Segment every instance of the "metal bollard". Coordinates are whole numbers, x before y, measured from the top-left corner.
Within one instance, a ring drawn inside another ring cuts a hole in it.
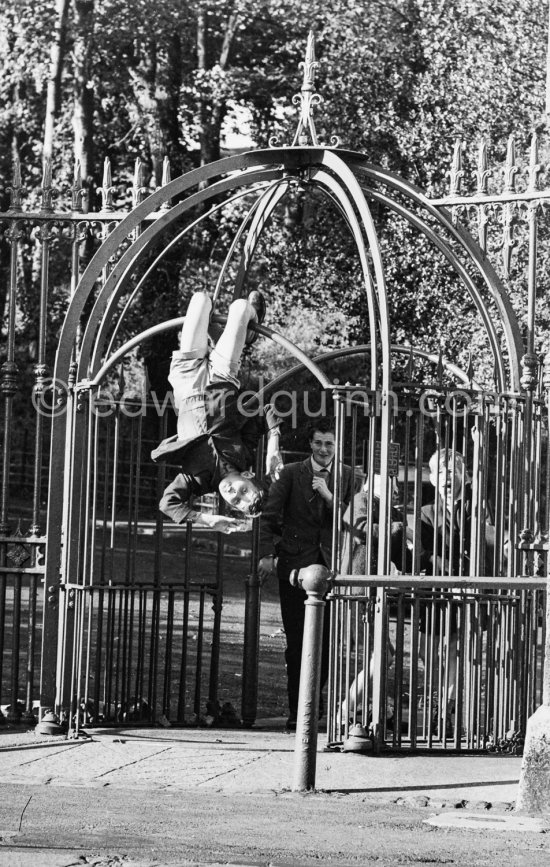
[[[323,565],[312,565],[291,573],[290,580],[294,585],[299,584],[306,592],[305,613],[296,735],[293,791],[305,791],[314,789],[315,781],[318,726],[324,609],[326,603],[324,597],[329,587],[331,572]]]

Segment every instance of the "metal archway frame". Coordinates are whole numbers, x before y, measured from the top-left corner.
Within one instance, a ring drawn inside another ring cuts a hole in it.
[[[433,207],[420,192],[390,173],[369,166],[361,154],[315,146],[283,148],[242,154],[196,169],[164,186],[141,203],[114,229],[91,260],[75,291],[62,328],[56,357],[55,380],[69,384],[76,336],[82,314],[108,263],[134,235],[132,242],[115,264],[99,292],[86,328],[76,369],[76,389],[68,389],[67,413],[59,413],[53,418],[45,584],[54,586],[65,579],[62,572],[63,538],[71,540],[68,491],[74,483],[74,449],[83,446],[85,433],[76,409],[77,392],[82,382],[102,371],[102,356],[108,329],[119,300],[127,289],[133,274],[152,244],[157,242],[166,227],[196,206],[241,188],[261,188],[262,203],[254,210],[241,264],[239,282],[241,287],[258,239],[272,210],[283,196],[269,191],[290,176],[314,183],[334,201],[345,218],[355,240],[364,276],[371,334],[372,376],[376,379],[376,344],[380,340],[382,389],[387,393],[390,387],[390,360],[389,315],[381,252],[366,197],[374,195],[359,182],[360,175],[382,182],[426,209],[462,247],[483,278],[501,313],[514,385],[517,379],[521,341],[519,329],[504,290],[469,236],[453,227],[449,216]],[[43,707],[52,706],[56,692],[56,666],[58,627],[54,613],[46,606],[44,615],[41,702]],[[383,416],[382,459],[389,440],[389,428]],[[145,220],[154,214],[159,216],[138,234]],[[158,210],[174,199],[177,203],[168,210]],[[447,257],[453,265],[456,258],[449,248]],[[436,237],[426,225],[425,231],[432,241]],[[373,276],[367,256],[367,248],[372,256]],[[465,286],[471,294],[474,285],[470,280]],[[484,321],[490,335],[490,318]],[[324,388],[326,383],[312,370]],[[474,298],[476,305],[483,304],[482,299]],[[228,256],[223,271],[229,266]]]

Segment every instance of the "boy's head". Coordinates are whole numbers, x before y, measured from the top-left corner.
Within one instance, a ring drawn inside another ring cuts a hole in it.
[[[328,466],[333,459],[335,450],[335,440],[334,423],[331,419],[325,418],[320,418],[309,425],[309,443],[313,458],[319,466]]]
[[[462,496],[465,479],[465,471],[464,460],[461,454],[455,453],[454,460],[454,467],[451,453],[446,456],[444,452],[435,452],[429,460],[430,480],[441,499],[449,503],[453,496],[455,502]]]
[[[256,480],[253,474],[249,472],[233,472],[229,473],[219,482],[218,489],[220,494],[229,505],[249,517],[256,517],[260,514],[264,504],[266,493]]]

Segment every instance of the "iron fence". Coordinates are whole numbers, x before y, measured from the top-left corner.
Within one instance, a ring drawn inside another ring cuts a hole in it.
[[[361,725],[367,732],[373,723],[373,691],[376,629],[382,629],[384,637],[381,686],[380,739],[393,748],[445,748],[520,753],[527,719],[541,703],[545,630],[544,613],[545,580],[523,580],[438,578],[446,587],[435,588],[426,580],[400,576],[377,578],[339,577],[332,599],[332,652],[328,744],[337,747],[347,743],[354,725]],[[377,609],[384,613],[377,619]]]

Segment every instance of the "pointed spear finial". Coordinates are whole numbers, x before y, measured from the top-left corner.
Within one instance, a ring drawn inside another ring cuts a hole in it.
[[[460,189],[462,180],[464,176],[464,172],[462,166],[462,156],[463,146],[461,141],[458,137],[454,143],[452,160],[450,172],[450,196],[456,196],[460,195]]]
[[[21,167],[19,156],[15,154],[13,162],[13,179],[12,184],[9,188],[10,196],[10,200],[9,211],[22,211],[22,190]]]
[[[303,77],[302,92],[313,92],[315,80],[315,73],[318,66],[319,65],[315,57],[315,40],[313,31],[309,30],[306,47],[305,60],[300,64],[303,68]]]
[[[161,185],[165,186],[171,182],[171,167],[169,158],[166,156],[164,156],[162,170],[162,174]]]
[[[504,192],[515,193],[516,191],[516,175],[518,171],[518,168],[516,164],[515,147],[515,141],[513,135],[510,135],[508,140],[506,160],[504,172]]]
[[[486,195],[488,192],[488,182],[490,174],[488,168],[487,143],[486,139],[481,139],[479,143],[478,152],[478,156],[476,176],[477,188],[477,193]]]
[[[41,212],[44,213],[49,213],[53,211],[53,206],[52,199],[53,195],[52,182],[52,158],[46,155],[43,160],[43,167],[42,186],[40,189],[42,195]]]
[[[138,157],[135,161],[132,194],[133,206],[135,207],[141,203],[145,198],[147,194],[147,188],[145,184],[144,167],[141,159]]]
[[[111,173],[111,166],[109,158],[107,156],[104,161],[103,179],[102,186],[100,189],[102,200],[102,211],[114,211],[113,198],[114,187],[112,186]]]
[[[171,181],[171,167],[169,158],[166,156],[164,156],[162,167],[161,187],[167,186]],[[172,204],[171,199],[169,199],[163,203],[160,210],[169,210]]]
[[[315,58],[315,35],[311,29],[308,36],[304,61],[299,64],[303,71],[303,79],[300,93],[294,95],[292,102],[300,108],[298,123],[291,145],[303,147],[309,145],[323,147],[327,147],[326,143],[319,141],[313,118],[313,107],[321,104],[322,100],[321,96],[314,92],[316,70],[319,64]],[[330,140],[330,147],[339,147],[339,137],[332,136]],[[277,148],[280,144],[276,136],[271,136],[269,145]]]
[[[80,160],[76,160],[75,164],[72,189],[72,210],[76,212],[82,211],[82,205],[85,194],[82,184],[82,172]]]
[[[537,133],[533,132],[531,139],[530,148],[529,177],[528,191],[536,191],[538,187],[538,178],[542,171],[542,166],[539,162],[539,141]]]

